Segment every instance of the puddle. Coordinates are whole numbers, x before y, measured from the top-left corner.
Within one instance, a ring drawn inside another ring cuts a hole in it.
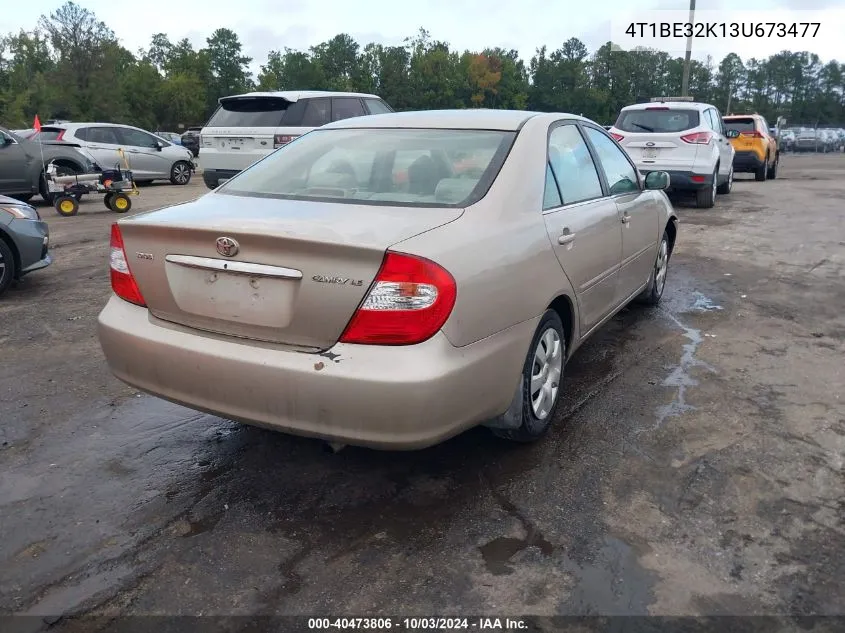
[[[710,298],[699,292],[693,292],[694,302],[689,311],[707,312],[712,311],[719,311],[723,310],[723,307],[714,303]]]
[[[543,538],[536,530],[524,539],[509,537],[498,537],[479,548],[488,571],[495,575],[505,575],[513,572],[510,562],[515,555],[529,547],[536,547],[546,556],[552,555],[553,549],[552,544]]]
[[[559,614],[575,616],[595,615],[612,616],[641,616],[649,614],[648,607],[653,601],[652,589],[657,578],[655,574],[640,566],[638,554],[628,543],[607,534],[603,539],[599,548],[591,558],[590,564],[579,564],[567,558],[564,562],[563,568],[575,577],[576,583],[569,596],[559,607]]]
[[[694,406],[689,404],[686,399],[687,388],[696,386],[698,382],[690,373],[695,368],[703,368],[715,374],[715,369],[705,362],[697,358],[696,354],[703,339],[703,335],[700,330],[686,325],[671,313],[667,313],[668,318],[678,327],[683,330],[684,334],[688,341],[682,348],[682,354],[678,364],[674,366],[662,383],[662,386],[675,388],[675,394],[670,402],[657,408],[655,413],[656,421],[655,425],[647,430],[653,430],[661,427],[668,418],[680,416],[687,411],[695,410]],[[707,298],[701,295],[703,299],[709,302]],[[719,305],[713,309],[722,309]],[[695,299],[697,304],[700,299]]]

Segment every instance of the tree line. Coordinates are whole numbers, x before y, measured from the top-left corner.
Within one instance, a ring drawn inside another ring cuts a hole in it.
[[[218,97],[254,90],[321,89],[377,93],[397,110],[459,108],[505,108],[578,113],[602,123],[612,123],[621,107],[656,96],[680,94],[684,60],[661,51],[646,49],[618,51],[609,42],[591,53],[580,39],[570,38],[554,51],[542,45],[527,63],[516,51],[499,48],[461,52],[422,29],[400,47],[371,43],[362,46],[346,33],[303,51],[283,47],[272,51],[256,76],[249,72],[253,59],[245,55],[238,34],[227,28],[216,29],[198,51],[187,39],[173,42],[163,33],[153,35],[148,47],[133,53],[121,45],[112,30],[92,12],[70,1],[48,16],[42,16],[33,30],[10,33],[0,40],[0,123],[9,127],[30,127],[33,117],[129,123],[151,130],[174,130],[204,123],[216,107]],[[717,64],[711,59],[691,62],[690,92],[696,99],[716,105],[724,112],[757,111],[772,122],[782,115],[791,123],[845,126],[845,65],[834,60],[824,63],[813,53],[784,51],[765,59],[742,59],[732,52]]]

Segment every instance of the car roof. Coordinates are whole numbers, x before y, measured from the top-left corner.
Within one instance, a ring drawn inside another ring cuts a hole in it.
[[[455,109],[451,110],[434,110],[387,113],[349,118],[327,124],[319,129],[360,128],[412,128],[449,129],[479,129],[509,131],[518,131],[526,121],[534,117],[544,117],[551,121],[563,118],[588,121],[588,119],[575,115],[563,113],[543,113],[519,110],[477,109]]]
[[[731,113],[733,114],[724,115],[723,117],[724,119],[739,118],[754,118],[761,119],[762,115],[755,113],[742,114],[740,113]]]
[[[138,129],[142,129],[128,124],[113,123],[95,122],[68,122],[64,123],[47,125],[42,125],[42,128],[57,128],[74,129],[85,126],[110,127],[128,127]]]
[[[232,99],[256,97],[260,97],[281,98],[291,102],[295,102],[301,99],[325,97],[348,97],[371,98],[380,99],[376,95],[364,93],[333,91],[313,91],[303,90],[301,91],[276,91],[254,92],[221,97],[219,100],[221,102]]]

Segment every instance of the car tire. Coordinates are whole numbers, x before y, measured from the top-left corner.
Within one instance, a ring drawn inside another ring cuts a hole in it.
[[[768,157],[767,155],[763,163],[755,172],[755,180],[759,182],[766,181],[767,177],[768,169]]]
[[[778,168],[779,162],[779,155],[777,155],[774,163],[767,171],[767,179],[776,179],[777,175]]]
[[[0,238],[0,297],[7,290],[16,276],[16,265],[13,252],[4,239]]]
[[[713,182],[712,186],[696,190],[696,206],[699,208],[711,208],[714,206],[717,189],[718,175],[718,165],[713,175]]]
[[[641,294],[637,297],[637,301],[646,305],[655,306],[659,304],[664,292],[669,262],[671,255],[671,251],[669,247],[669,237],[668,232],[664,231],[660,242],[651,275],[648,284]]]
[[[191,179],[191,169],[189,164],[185,161],[178,161],[171,167],[170,182],[175,185],[188,185]]]
[[[731,194],[732,186],[734,175],[734,170],[732,166],[729,173],[728,180],[724,183],[718,185],[717,189],[717,193],[723,195]]]
[[[566,344],[562,321],[555,310],[547,310],[541,318],[531,343],[523,369],[520,386],[522,398],[521,425],[516,429],[492,429],[497,436],[513,441],[524,443],[535,441],[544,435],[550,427],[560,401],[562,380],[566,356]],[[532,391],[536,394],[543,391],[543,398],[535,401]],[[541,353],[546,359],[545,365],[541,361]],[[541,385],[537,388],[533,388],[531,383]]]

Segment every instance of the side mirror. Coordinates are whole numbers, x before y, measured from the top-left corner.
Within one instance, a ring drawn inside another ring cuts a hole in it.
[[[644,184],[647,190],[666,190],[670,185],[670,175],[664,171],[651,171],[646,175]]]
[[[156,141],[155,144],[155,149],[158,151],[162,151],[162,150],[164,146],[162,142],[160,141]]]
[[[726,135],[728,139],[738,138],[740,134],[738,130],[728,130]]]

